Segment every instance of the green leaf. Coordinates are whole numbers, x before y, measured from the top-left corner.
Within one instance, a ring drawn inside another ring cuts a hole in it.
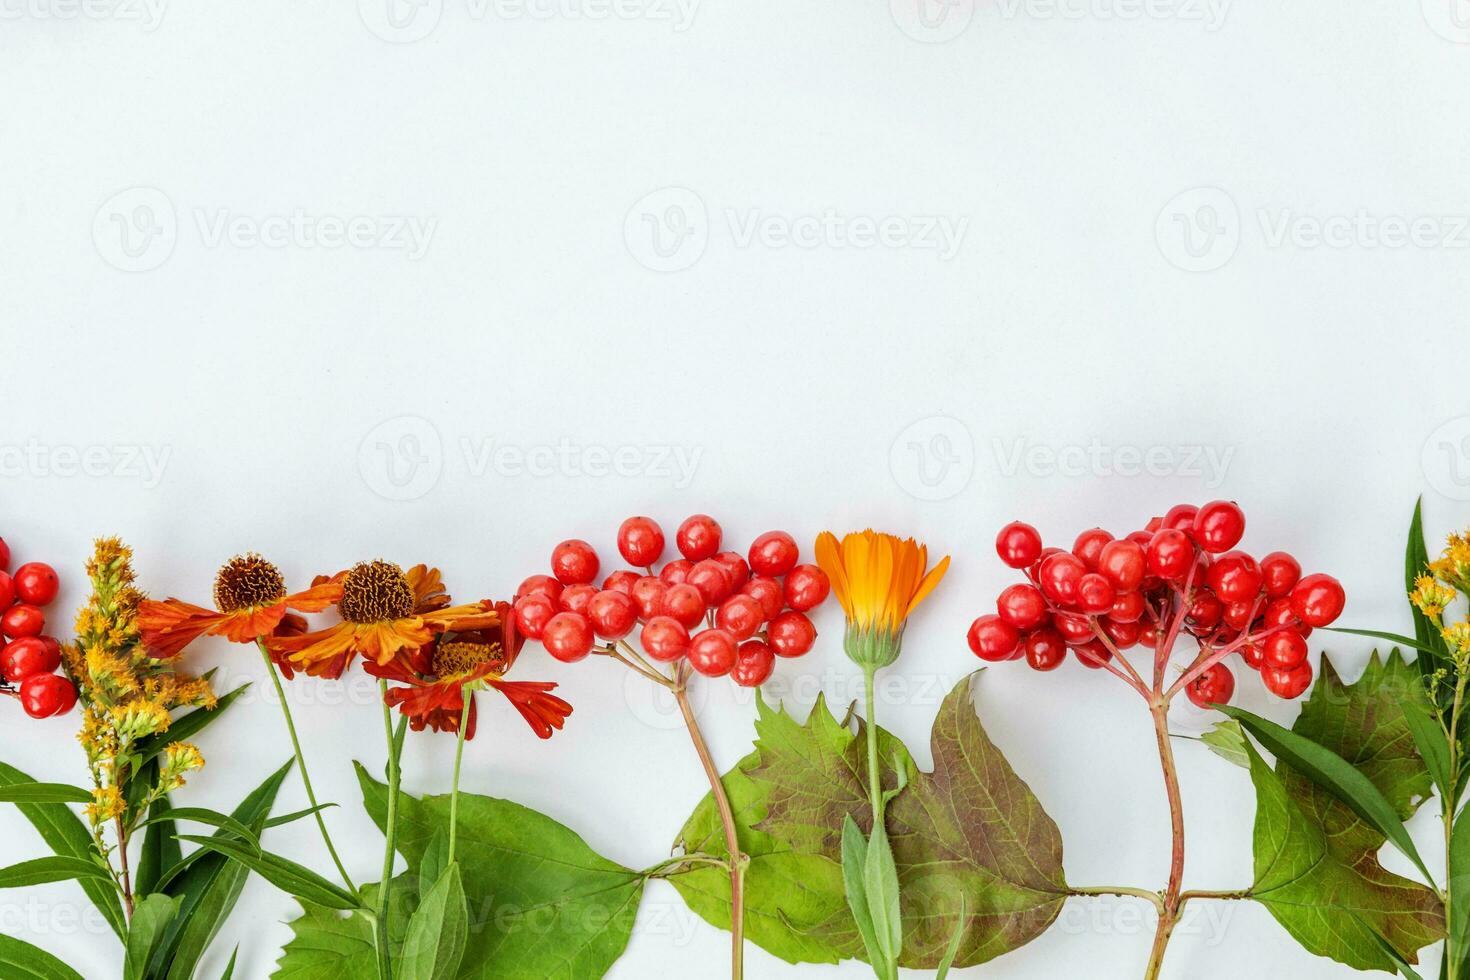
[[[1447,885],[1450,895],[1450,907],[1451,917],[1447,927],[1449,941],[1446,947],[1446,957],[1456,955],[1460,962],[1460,968],[1457,975],[1464,975],[1465,964],[1470,963],[1470,819],[1461,818],[1453,823],[1448,859],[1449,879]]]
[[[131,921],[127,942],[124,963],[124,980],[145,980],[149,963],[157,947],[178,910],[179,900],[159,892],[146,897],[137,905]]]
[[[337,807],[337,803],[327,803],[307,808],[277,817],[273,817],[264,822],[263,828],[270,829],[289,824],[326,809]]]
[[[167,730],[141,739],[134,744],[130,752],[136,759],[138,765],[155,757],[169,745],[183,741],[188,741],[221,716],[251,686],[248,682],[218,698],[213,708],[196,708],[174,719]]]
[[[248,827],[233,817],[205,808],[188,807],[184,808],[170,808],[157,815],[153,815],[138,825],[142,827],[162,823],[171,823],[177,821],[186,821],[206,824],[229,832],[258,850],[259,841],[255,833]]]
[[[299,899],[330,908],[353,910],[360,907],[358,899],[344,889],[306,867],[279,855],[257,849],[247,843],[228,838],[179,835],[179,839],[195,843],[201,847],[224,855],[244,865],[275,886]]]
[[[1232,719],[1217,722],[1212,729],[1200,736],[1200,740],[1214,753],[1229,762],[1242,768],[1249,769],[1249,761],[1246,749],[1246,737],[1240,723]]]
[[[168,815],[172,807],[166,794],[154,800],[150,807],[139,860],[133,877],[135,893],[140,896],[150,894],[158,890],[163,873],[182,860],[182,853],[175,837],[175,827]]]
[[[1447,645],[1437,625],[1410,602],[1409,606],[1415,627],[1416,643],[1408,644],[1418,650],[1428,652],[1431,656],[1418,658],[1419,671],[1428,686],[1435,671],[1449,660]],[[1416,503],[1407,537],[1405,556],[1405,584],[1406,594],[1415,591],[1417,578],[1427,572],[1429,557],[1423,526],[1421,497]]]
[[[303,914],[289,923],[294,935],[283,949],[271,980],[353,980],[378,977],[378,965],[373,915],[365,909],[346,913],[303,902]],[[389,948],[401,948],[410,918],[417,906],[417,890],[405,875],[390,882],[389,921]],[[364,905],[375,909],[382,885],[372,883],[361,886]]]
[[[866,896],[864,874],[867,863],[867,841],[849,813],[844,819],[842,843],[842,868],[847,900],[855,923],[862,938],[869,962],[881,963],[884,957],[879,946]]]
[[[508,801],[461,792],[460,799],[457,861],[469,907],[474,911],[459,980],[572,980],[604,974],[622,953],[630,939],[646,876],[600,857],[573,831],[541,813]],[[436,832],[448,825],[450,798],[447,794],[420,799],[401,793],[399,806],[398,849],[412,867],[420,867]],[[367,811],[381,829],[386,821],[387,788],[358,764],[357,771]]]
[[[1250,746],[1251,776],[1258,798],[1254,835],[1256,880],[1251,892],[1306,950],[1360,969],[1395,970],[1374,936],[1382,936],[1409,962],[1415,962],[1417,950],[1443,936],[1443,911],[1433,890],[1387,871],[1377,861],[1386,836],[1331,791],[1300,772],[1284,754],[1273,771]],[[1399,822],[1411,815],[1429,793],[1431,781],[1415,751],[1401,705],[1405,688],[1418,686],[1417,671],[1396,654],[1384,661],[1375,654],[1356,684],[1344,685],[1328,660],[1323,657],[1316,686],[1289,735],[1309,739],[1366,778]]]
[[[78,858],[91,859],[96,855],[95,844],[88,830],[76,813],[63,803],[16,803],[17,808],[35,828],[46,844],[57,855]],[[125,940],[127,927],[119,895],[113,883],[86,879],[80,881],[80,886],[93,905],[97,907],[120,940]],[[34,784],[36,780],[15,768],[0,761],[0,787],[8,788],[23,784]]]
[[[893,853],[884,827],[879,825],[874,827],[866,852],[863,873],[864,891],[877,947],[885,964],[896,963],[902,951],[903,929],[900,907],[899,883]]]
[[[1417,686],[1403,696],[1401,706],[1405,723],[1409,729],[1416,748],[1434,784],[1445,799],[1453,799],[1453,791],[1449,784],[1450,749],[1447,737],[1436,716],[1428,704],[1422,688]]]
[[[945,980],[959,951],[963,936],[967,917],[963,896],[962,897],[959,917],[955,933],[948,948],[937,969],[935,980]]]
[[[448,866],[448,837],[444,828],[439,828],[432,835],[416,870],[418,879],[419,897],[421,902],[425,899],[429,892],[439,881]]]
[[[238,955],[238,945],[233,951],[224,973],[219,980],[232,980],[233,975]]]
[[[84,980],[79,974],[53,955],[24,941],[5,935],[0,935],[0,975],[9,980]]]
[[[959,923],[966,923],[956,966],[981,963],[1035,939],[1059,915],[1067,889],[1061,867],[1062,845],[1057,827],[985,733],[971,704],[971,679],[964,680],[944,699],[930,737],[935,772],[921,773],[899,741],[880,729],[880,758],[894,761],[883,775],[886,787],[908,782],[888,809],[888,834],[899,880],[903,930],[901,966],[935,970],[947,951]],[[756,765],[736,767],[756,785],[754,794],[736,814],[740,822],[765,809],[754,827],[778,848],[803,859],[825,861],[837,873],[842,867],[841,829],[849,815],[864,830],[871,830],[865,739],[837,722],[820,700],[804,725],[761,702],[757,722]],[[836,914],[805,927],[800,935],[809,945],[767,945],[769,930],[750,929],[751,939],[788,960],[816,945],[820,962],[864,955],[864,945],[843,899]],[[747,901],[782,915],[788,902],[805,912],[807,880],[797,879],[795,889],[763,894],[754,875],[748,878]],[[823,905],[829,885],[812,876]],[[714,924],[722,923],[691,901],[691,907]],[[674,879],[676,886],[693,874]]]
[[[180,899],[180,910],[154,957],[150,975],[175,980],[192,980],[197,965],[233,908],[249,873],[246,867],[219,854],[200,849],[185,859],[187,866],[165,876],[168,880],[162,886],[168,894]],[[259,834],[284,780],[294,764],[294,758],[279,768],[245,798],[230,815]],[[222,838],[228,832],[220,831],[215,835]]]
[[[1372,781],[1334,751],[1239,707],[1219,704],[1218,709],[1235,719],[1277,757],[1349,806],[1357,815],[1396,846],[1431,883],[1433,878],[1394,807]]]
[[[92,802],[92,794],[87,790],[66,784],[52,783],[41,783],[32,781],[0,786],[0,802],[9,803],[65,803],[84,804]]]
[[[410,919],[400,959],[400,975],[406,980],[447,980],[455,976],[466,948],[468,928],[468,911],[457,862],[448,866],[422,899],[419,906]]]
[[[61,856],[50,856],[22,862],[0,869],[0,888],[24,887],[71,879],[95,879],[111,882],[111,878],[96,860]]]
[[[1436,652],[1433,646],[1423,641],[1392,632],[1341,627],[1327,627],[1328,631],[1390,641],[1398,646],[1411,648],[1421,652],[1432,654]]]

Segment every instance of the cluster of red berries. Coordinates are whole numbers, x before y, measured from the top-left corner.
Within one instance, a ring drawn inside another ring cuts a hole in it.
[[[1301,564],[1287,552],[1273,552],[1258,560],[1236,548],[1245,530],[1245,515],[1235,503],[1217,500],[1201,507],[1178,505],[1140,530],[1118,539],[1098,528],[1082,532],[1069,551],[1044,547],[1036,528],[1018,521],[1003,528],[996,539],[997,552],[1008,566],[1024,570],[1030,582],[1009,586],[999,595],[996,613],[977,618],[967,636],[974,653],[988,662],[1024,658],[1035,670],[1056,669],[1069,649],[1088,667],[1101,668],[1118,652],[1140,645],[1154,649],[1161,659],[1181,632],[1197,639],[1202,663],[1221,650],[1239,653],[1247,665],[1260,672],[1266,689],[1283,698],[1296,698],[1310,686],[1312,675],[1306,639],[1314,627],[1330,625],[1344,609],[1345,593],[1337,579],[1325,574],[1302,575]],[[1216,663],[1185,686],[1190,699],[1201,706],[1228,701],[1234,690],[1234,677],[1224,663]]]
[[[599,637],[611,643],[625,639],[641,621],[639,641],[646,656],[667,664],[686,658],[693,669],[706,676],[730,676],[741,686],[756,687],[772,674],[776,656],[798,657],[811,650],[817,633],[806,613],[826,600],[830,590],[828,578],[817,566],[800,563],[800,549],[791,534],[775,530],[758,536],[744,556],[734,551],[721,551],[722,527],[713,518],[700,513],[681,523],[674,538],[680,557],[654,571],[665,550],[665,534],[657,522],[645,516],[629,517],[618,529],[617,546],[622,558],[637,569],[616,569],[595,587],[600,565],[596,550],[584,540],[561,541],[551,553],[551,575],[532,575],[519,586],[514,604],[517,629],[539,643],[556,659],[572,663],[590,655]]]
[[[71,681],[55,673],[61,662],[60,645],[55,638],[43,635],[46,623],[43,608],[55,599],[59,591],[59,578],[49,565],[37,562],[28,563],[9,573],[10,549],[0,538],[0,611],[0,631],[6,642],[0,653],[0,671],[5,683],[0,692],[19,699],[25,713],[36,718],[51,717],[69,712],[77,701],[77,692]]]

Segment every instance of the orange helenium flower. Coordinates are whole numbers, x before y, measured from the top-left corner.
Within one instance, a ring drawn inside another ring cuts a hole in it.
[[[927,548],[910,538],[906,539],[870,530],[846,534],[840,541],[830,532],[821,533],[814,548],[818,565],[827,575],[849,623],[845,646],[850,657],[860,663],[871,661],[883,666],[897,658],[900,638],[908,617],[933,590],[947,571],[949,560],[947,556],[932,568],[928,568]]]
[[[137,618],[144,646],[152,656],[163,659],[172,658],[202,635],[216,635],[238,643],[250,643],[274,634],[292,610],[315,613],[337,601],[343,593],[340,578],[319,579],[304,591],[288,594],[280,570],[254,552],[231,559],[218,571],[213,588],[215,611],[172,598],[162,601],[143,600]]]
[[[386,704],[400,709],[415,732],[428,728],[443,732],[457,732],[464,710],[466,692],[471,696],[465,739],[474,738],[478,715],[472,692],[484,686],[502,692],[541,739],[551,738],[554,730],[560,730],[573,709],[566,701],[549,693],[558,685],[548,682],[515,682],[502,679],[515,661],[523,640],[516,632],[510,603],[498,602],[490,610],[497,623],[469,632],[445,633],[428,646],[403,651],[385,665],[368,662],[363,667],[369,674],[403,685],[390,688],[385,695]]]
[[[450,607],[439,571],[420,564],[404,572],[396,565],[381,560],[357,564],[342,576],[340,600],[336,603],[343,621],[323,630],[290,637],[273,637],[267,642],[273,651],[288,656],[291,662],[315,676],[338,673],[358,654],[384,667],[400,652],[426,646],[438,635],[451,629],[471,630],[494,625],[499,619],[482,603]]]

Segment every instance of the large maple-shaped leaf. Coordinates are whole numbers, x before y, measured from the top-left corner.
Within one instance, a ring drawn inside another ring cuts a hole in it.
[[[1443,909],[1432,889],[1385,870],[1376,858],[1386,839],[1337,798],[1281,762],[1273,771],[1252,748],[1249,767],[1259,800],[1254,834],[1255,882],[1250,892],[1308,950],[1360,969],[1396,970],[1372,932],[1376,931],[1412,963],[1416,950],[1443,936]],[[1292,730],[1339,754],[1368,777],[1405,820],[1427,796],[1432,782],[1416,751],[1400,702],[1421,681],[1396,651],[1385,662],[1375,654],[1358,682],[1346,686],[1325,656],[1312,694]]]
[[[901,883],[904,941],[902,966],[934,970],[955,933],[963,903],[964,929],[955,966],[981,963],[1036,938],[1057,917],[1066,895],[1059,830],[985,733],[970,702],[971,679],[964,680],[945,698],[931,734],[935,771],[920,772],[901,742],[879,729],[885,787],[896,788],[901,770],[906,787],[888,806],[888,828]],[[862,956],[862,943],[842,896],[840,842],[843,819],[850,814],[866,833],[870,829],[865,734],[838,721],[820,700],[804,725],[785,712],[760,704],[756,752],[725,779],[736,794],[741,841],[754,855],[748,902],[759,911],[746,918],[750,939],[786,958],[823,961]],[[724,853],[705,802],[686,827],[682,841],[688,847]],[[718,879],[712,878],[691,907],[713,923],[728,926],[728,891],[721,905]],[[674,880],[689,901],[692,874]]]

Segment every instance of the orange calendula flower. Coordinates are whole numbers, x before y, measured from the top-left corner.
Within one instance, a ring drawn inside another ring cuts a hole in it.
[[[287,594],[283,576],[274,564],[253,553],[233,558],[218,571],[213,588],[215,609],[210,610],[172,597],[163,602],[143,600],[137,618],[144,645],[152,656],[163,659],[174,657],[202,635],[222,636],[236,643],[251,643],[274,634],[292,610],[317,613],[342,597],[341,579],[319,579],[304,591]]]
[[[409,720],[411,729],[457,733],[464,711],[466,693],[471,697],[465,739],[473,739],[477,724],[477,708],[472,694],[480,688],[492,688],[504,694],[540,738],[546,739],[562,727],[573,709],[566,701],[549,693],[558,685],[548,682],[524,682],[503,680],[516,659],[523,641],[515,629],[510,603],[497,602],[488,611],[496,622],[473,630],[442,634],[427,646],[403,651],[386,664],[365,663],[364,669],[372,675],[402,685],[389,688],[384,698],[390,707],[397,707]]]
[[[405,572],[393,563],[377,560],[358,564],[341,577],[341,593],[336,605],[343,621],[324,630],[293,636],[275,636],[266,641],[273,652],[289,657],[293,664],[314,676],[337,676],[358,654],[384,667],[403,651],[424,647],[447,630],[472,630],[496,625],[498,618],[482,603],[450,607],[439,571],[420,564]]]
[[[827,575],[849,622],[844,646],[850,658],[861,665],[878,667],[890,665],[898,656],[902,633],[909,615],[933,591],[948,569],[948,556],[929,569],[927,548],[912,540],[870,530],[847,534],[840,541],[829,531],[818,536],[815,549],[817,563]]]

